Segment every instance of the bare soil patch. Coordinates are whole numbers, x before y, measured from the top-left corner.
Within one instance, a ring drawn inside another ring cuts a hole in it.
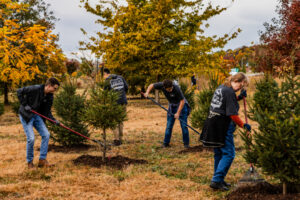
[[[99,168],[103,166],[107,166],[116,169],[122,169],[132,164],[145,164],[149,163],[145,160],[141,159],[133,159],[126,157],[120,156],[120,155],[113,157],[107,157],[104,162],[102,159],[102,157],[96,156],[87,155],[83,155],[77,158],[78,159],[73,160],[73,163],[76,165],[86,165]]]
[[[262,182],[252,186],[245,186],[238,188],[229,194],[226,198],[228,200],[242,200],[240,199],[247,200],[260,200],[264,199],[271,200],[299,200],[300,198],[300,194],[298,193],[294,193],[285,195],[282,195],[282,186],[278,185],[272,185],[266,182]]]

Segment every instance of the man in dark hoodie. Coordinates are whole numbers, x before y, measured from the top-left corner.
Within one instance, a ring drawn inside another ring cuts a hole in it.
[[[123,106],[126,111],[127,100],[126,95],[127,90],[128,92],[128,85],[124,78],[122,76],[113,74],[110,74],[110,70],[106,68],[104,68],[103,71],[103,76],[106,82],[107,81],[109,84],[109,89],[113,89],[113,90],[118,92],[119,93],[119,97],[117,101],[118,104],[123,105]],[[123,130],[123,123],[120,123],[114,131],[113,129],[114,135],[114,145],[117,146],[121,145],[122,144]]]
[[[51,109],[53,102],[53,93],[58,90],[60,85],[59,81],[55,78],[49,78],[46,82],[46,84],[38,85],[34,85],[21,88],[17,90],[17,95],[20,102],[19,114],[20,120],[23,126],[25,133],[27,137],[27,147],[26,145],[28,168],[33,168],[34,166],[33,162],[34,154],[34,143],[35,139],[34,136],[33,127],[38,131],[42,138],[40,150],[40,154],[38,166],[41,167],[46,167],[50,166],[46,159],[48,150],[48,144],[50,135],[44,121],[40,116],[35,114],[30,111],[34,110],[41,114],[46,116],[56,121],[56,125],[60,123],[52,116]]]

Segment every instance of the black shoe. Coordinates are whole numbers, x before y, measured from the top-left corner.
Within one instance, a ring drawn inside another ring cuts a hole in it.
[[[191,147],[187,144],[185,145],[184,146],[185,149],[187,149]]]
[[[170,146],[170,145],[165,143],[163,143],[162,147],[165,148],[171,147]]]
[[[231,187],[231,184],[224,181],[223,184],[225,186],[229,188]]]
[[[211,188],[217,190],[227,191],[230,189],[223,184],[224,183],[218,182],[214,182],[212,181],[210,185]]]
[[[119,146],[123,143],[119,140],[115,140],[113,141],[114,145],[115,146]]]

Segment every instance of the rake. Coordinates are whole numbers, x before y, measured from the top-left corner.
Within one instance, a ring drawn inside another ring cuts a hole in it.
[[[174,116],[174,114],[168,111],[168,109],[163,106],[159,103],[154,100],[153,98],[149,97],[146,98],[149,99],[154,103],[163,109],[169,114],[173,116]],[[180,121],[189,128],[199,135],[201,135],[198,131],[189,125],[179,118]],[[144,95],[144,93],[141,94]]]
[[[250,163],[250,167],[249,169],[243,176],[239,181],[239,183],[244,184],[250,184],[262,182],[266,181],[258,174],[258,173],[255,169],[252,163]],[[245,122],[248,123],[247,114],[247,109],[245,97],[243,97],[244,108]],[[251,134],[248,132],[247,130],[247,134]]]

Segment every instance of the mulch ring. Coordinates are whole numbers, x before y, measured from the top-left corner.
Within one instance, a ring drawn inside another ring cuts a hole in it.
[[[102,162],[102,157],[98,156],[84,155],[81,156],[76,159],[72,162],[76,165],[88,165],[94,167],[100,168],[102,166],[108,166],[115,169],[122,169],[132,164],[146,164],[149,163],[145,160],[141,160],[133,159],[125,157],[119,155],[114,157],[106,157],[104,162],[103,160]]]
[[[284,196],[282,194],[282,186],[279,185],[275,186],[270,184],[266,182],[262,182],[254,185],[243,186],[239,187],[229,194],[226,197],[227,200],[242,200],[240,199],[247,200],[260,200],[264,199],[269,200],[299,200],[300,198],[300,193],[291,193]]]
[[[78,153],[80,152],[90,150],[88,149],[93,148],[96,146],[88,145],[84,144],[71,147],[63,146],[58,146],[53,144],[49,144],[48,148],[48,152],[50,151],[54,152],[71,153],[73,152]],[[40,147],[37,147],[37,151],[40,151]]]

